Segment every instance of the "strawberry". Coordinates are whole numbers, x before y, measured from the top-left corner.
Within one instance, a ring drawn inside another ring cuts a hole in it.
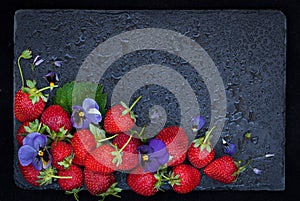
[[[199,170],[189,165],[185,164],[181,164],[173,168],[173,172],[171,173],[173,178],[169,182],[172,186],[174,191],[181,194],[190,192],[200,184],[201,179],[201,175]]]
[[[72,191],[75,189],[81,188],[83,186],[84,182],[84,176],[82,171],[80,167],[75,165],[71,165],[68,169],[64,170],[59,170],[58,173],[58,177],[73,177],[69,179],[58,178],[58,184],[61,188],[62,190],[67,191]]]
[[[73,151],[73,147],[69,144],[67,142],[59,141],[57,142],[52,142],[50,151],[52,156],[52,164],[56,169],[61,170],[68,169],[70,166],[72,162],[72,160],[74,156]]]
[[[112,134],[114,134],[124,132],[131,130],[134,126],[135,125],[136,117],[133,112],[134,111],[131,111],[135,105],[141,98],[141,96],[135,100],[135,101],[129,108],[126,104],[122,102],[119,104],[112,106],[107,112],[104,119],[104,129],[107,133]]]
[[[99,147],[86,156],[84,164],[86,169],[88,169],[95,172],[106,173],[110,173],[115,171],[116,169],[116,165],[113,163],[114,157],[112,153],[116,151],[115,148],[107,144],[106,144],[99,146]]]
[[[118,166],[118,170],[130,170],[134,168],[139,164],[139,160],[137,148],[143,143],[138,139],[136,138],[132,138],[128,135],[124,133],[120,133],[117,137],[115,137],[112,143],[112,144],[117,146],[117,148],[122,149],[123,147],[122,154],[122,163]]]
[[[69,115],[68,114],[61,106],[57,105],[50,105],[42,114],[41,118],[41,122],[49,127],[50,129],[51,130],[55,132],[59,132],[62,127],[66,130],[70,132],[72,128],[72,126]]]
[[[39,180],[41,180],[37,177],[40,175],[40,171],[35,169],[32,164],[31,164],[27,166],[23,166],[19,164],[19,166],[21,173],[26,181],[30,184],[34,186],[39,187],[40,185]]]
[[[28,135],[28,133],[25,128],[26,127],[28,127],[30,122],[28,121],[24,122],[23,122],[21,126],[18,128],[16,136],[16,139],[19,145],[22,146],[23,144],[23,140],[26,136],[27,133]]]
[[[213,127],[208,131],[207,131],[203,137],[196,139],[193,142],[189,148],[187,153],[188,159],[193,166],[197,168],[202,168],[209,164],[214,158],[215,156],[215,151],[210,142],[211,136],[212,138],[211,134],[215,127]]]
[[[87,190],[93,195],[98,195],[106,192],[112,185],[115,181],[115,178],[113,173],[110,173],[106,174],[102,173],[94,172],[88,169],[84,169],[84,173],[85,183]]]
[[[249,163],[249,162],[245,165],[241,167],[240,168],[240,163],[235,162],[233,158],[229,156],[225,155],[215,160],[208,165],[204,168],[204,173],[209,177],[217,181],[227,184],[233,183],[237,178],[240,173],[245,170],[245,168]]]
[[[87,155],[96,148],[96,141],[94,136],[89,130],[85,129],[81,130],[79,130],[74,134],[72,139],[71,140],[71,144],[73,147],[75,155],[72,163],[82,166],[84,165],[84,161]]]
[[[183,163],[186,157],[186,152],[188,148],[188,139],[187,135],[183,129],[177,126],[172,126],[162,129],[156,137],[156,139],[162,140],[166,145],[168,151],[171,156],[172,156],[172,160],[168,162],[168,166],[175,166],[179,164]]]
[[[135,170],[135,173],[133,174],[128,174],[127,179],[127,183],[131,190],[138,194],[145,196],[150,196],[154,195],[158,192],[158,188],[156,184],[157,184],[158,180],[155,178],[155,174],[150,172],[144,173],[142,169],[141,171],[139,167],[138,169],[140,170]]]
[[[25,86],[22,90],[18,90],[15,96],[14,101],[14,113],[17,120],[21,122],[30,121],[32,121],[39,118],[41,115],[45,107],[46,103],[46,98],[43,97],[41,92],[36,93],[37,89],[35,87],[31,88],[27,87],[25,89]]]

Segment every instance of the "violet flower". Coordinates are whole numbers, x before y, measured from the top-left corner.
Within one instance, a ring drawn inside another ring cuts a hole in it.
[[[225,139],[222,139],[223,151],[226,155],[227,154],[231,156],[235,154],[236,150],[236,145],[232,143],[227,142]]]
[[[31,63],[31,68],[33,72],[35,68],[35,67],[39,65],[44,62],[44,60],[43,58],[42,60],[38,54],[34,59],[32,65]]]
[[[202,129],[206,122],[204,118],[202,116],[199,116],[192,118],[191,122],[192,126],[192,131],[196,133],[197,132],[201,129]]]
[[[262,170],[261,170],[257,168],[253,168],[253,172],[258,175],[262,174]]]
[[[138,147],[139,157],[140,155],[140,161],[144,171],[149,172],[156,172],[161,166],[166,164],[168,162],[169,158],[169,154],[167,151],[165,143],[162,141],[157,139],[154,139],[150,140],[148,145],[142,145]]]
[[[49,72],[44,76],[42,77],[49,83],[50,87],[51,87],[55,86],[59,81],[58,74],[55,72],[49,71],[51,72]]]
[[[57,60],[59,61],[54,61],[54,63],[53,64],[57,67],[61,67],[62,65],[62,61]]]
[[[29,134],[23,139],[23,146],[21,146],[18,152],[18,156],[20,164],[23,166],[27,166],[31,164],[32,164],[35,169],[38,170],[47,169],[51,164],[52,158],[46,146],[47,144],[47,136],[39,133],[38,132],[34,132]]]
[[[73,111],[71,118],[71,122],[73,126],[74,127],[78,129],[84,129],[89,128],[90,123],[97,124],[100,122],[101,122],[102,118],[101,114],[99,111],[99,107],[95,100],[94,100],[90,98],[85,98],[87,99],[84,99],[82,106],[74,106],[72,107]]]

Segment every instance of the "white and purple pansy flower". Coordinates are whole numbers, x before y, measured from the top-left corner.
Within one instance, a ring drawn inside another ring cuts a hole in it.
[[[71,118],[72,126],[78,129],[84,129],[89,128],[90,123],[97,124],[102,121],[102,116],[99,110],[99,107],[95,100],[94,100],[90,98],[85,98],[87,99],[84,99],[82,106],[74,106],[72,107],[73,111]]]
[[[166,146],[164,142],[160,140],[156,139],[153,139],[149,141],[148,145],[142,145],[138,147],[138,150],[140,158],[141,165],[143,168],[145,172],[156,172],[159,168],[167,163],[169,159],[169,154],[166,148]]]
[[[37,132],[35,132],[28,134],[23,140],[23,146],[21,146],[18,152],[18,157],[19,161],[22,166],[27,166],[31,164],[32,164],[35,169],[38,170],[46,169],[51,166],[52,157],[47,149],[46,145],[48,140],[46,135],[41,134]]]

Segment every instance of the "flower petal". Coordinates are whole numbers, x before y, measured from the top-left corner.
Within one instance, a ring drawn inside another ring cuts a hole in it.
[[[45,135],[39,134],[41,135],[36,136],[33,140],[33,148],[38,151],[40,148],[44,148],[47,144],[47,136]]]
[[[204,118],[202,116],[198,116],[193,118],[192,117],[191,124],[192,122],[192,127],[193,131],[197,132],[198,131],[201,129],[202,129],[206,122]]]
[[[90,98],[85,98],[87,99],[84,99],[82,106],[84,110],[88,112],[90,109],[94,108],[98,110],[99,110],[99,107],[95,100],[94,100]]]
[[[42,161],[40,159],[36,158],[34,158],[34,160],[32,162],[33,167],[37,170],[42,170],[43,166]]]
[[[91,122],[95,124],[99,124],[97,123],[101,122],[102,118],[101,113],[100,115],[96,114],[86,114],[86,118]]]
[[[37,136],[41,135],[41,134],[37,132],[35,132],[28,134],[23,140],[23,145],[28,145],[32,147],[33,147],[34,138]]]
[[[165,154],[161,155],[161,157],[158,157],[157,160],[158,161],[160,165],[162,165],[166,164],[169,160],[169,154],[166,150]]]
[[[18,158],[19,160],[21,165],[23,166],[27,166],[32,163],[32,162],[36,156],[37,155],[37,151],[32,147],[28,145],[24,145],[21,147],[20,148],[18,152]]]
[[[145,163],[145,167],[144,170],[150,172],[156,172],[160,166],[160,163],[156,160],[158,159],[152,158],[150,162]]]
[[[153,150],[150,146],[146,145],[142,145],[138,147],[138,152],[141,154],[148,154],[153,152]]]
[[[153,150],[153,152],[157,152],[158,151],[166,148],[166,146],[164,142],[158,139],[153,139],[149,141],[149,145]]]
[[[46,169],[51,166],[52,161],[52,157],[48,150],[46,150],[47,159],[46,157],[46,159],[42,158],[42,164],[44,169]]]

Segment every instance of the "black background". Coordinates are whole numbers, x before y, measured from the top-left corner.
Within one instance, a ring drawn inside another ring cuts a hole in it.
[[[45,201],[52,200],[75,200],[70,196],[64,195],[63,191],[26,191],[16,187],[13,180],[13,144],[12,140],[13,118],[13,30],[14,12],[19,9],[129,9],[237,9],[276,9],[281,11],[286,15],[287,21],[287,72],[286,103],[286,190],[274,192],[270,191],[249,191],[245,192],[227,191],[222,192],[204,191],[193,192],[186,195],[180,195],[170,191],[158,194],[152,197],[148,198],[141,197],[130,191],[124,191],[121,195],[123,200],[207,200],[211,201],[218,200],[276,200],[298,200],[297,196],[298,186],[300,179],[298,157],[300,141],[299,135],[300,125],[299,111],[300,101],[298,101],[300,93],[297,82],[297,78],[300,78],[300,28],[300,2],[296,0],[292,1],[278,0],[268,1],[250,0],[252,1],[216,0],[212,1],[206,0],[191,0],[181,1],[177,0],[169,1],[162,0],[142,1],[117,1],[113,0],[107,1],[88,0],[82,1],[76,0],[70,1],[48,0],[39,0],[23,1],[11,0],[6,2],[6,5],[1,5],[0,12],[0,67],[1,71],[0,88],[0,123],[1,127],[0,138],[0,180],[1,184],[0,193],[0,201],[21,200],[41,200]],[[98,200],[97,198],[90,195],[85,191],[80,193],[80,200]],[[120,200],[120,199],[108,197],[107,200]]]

